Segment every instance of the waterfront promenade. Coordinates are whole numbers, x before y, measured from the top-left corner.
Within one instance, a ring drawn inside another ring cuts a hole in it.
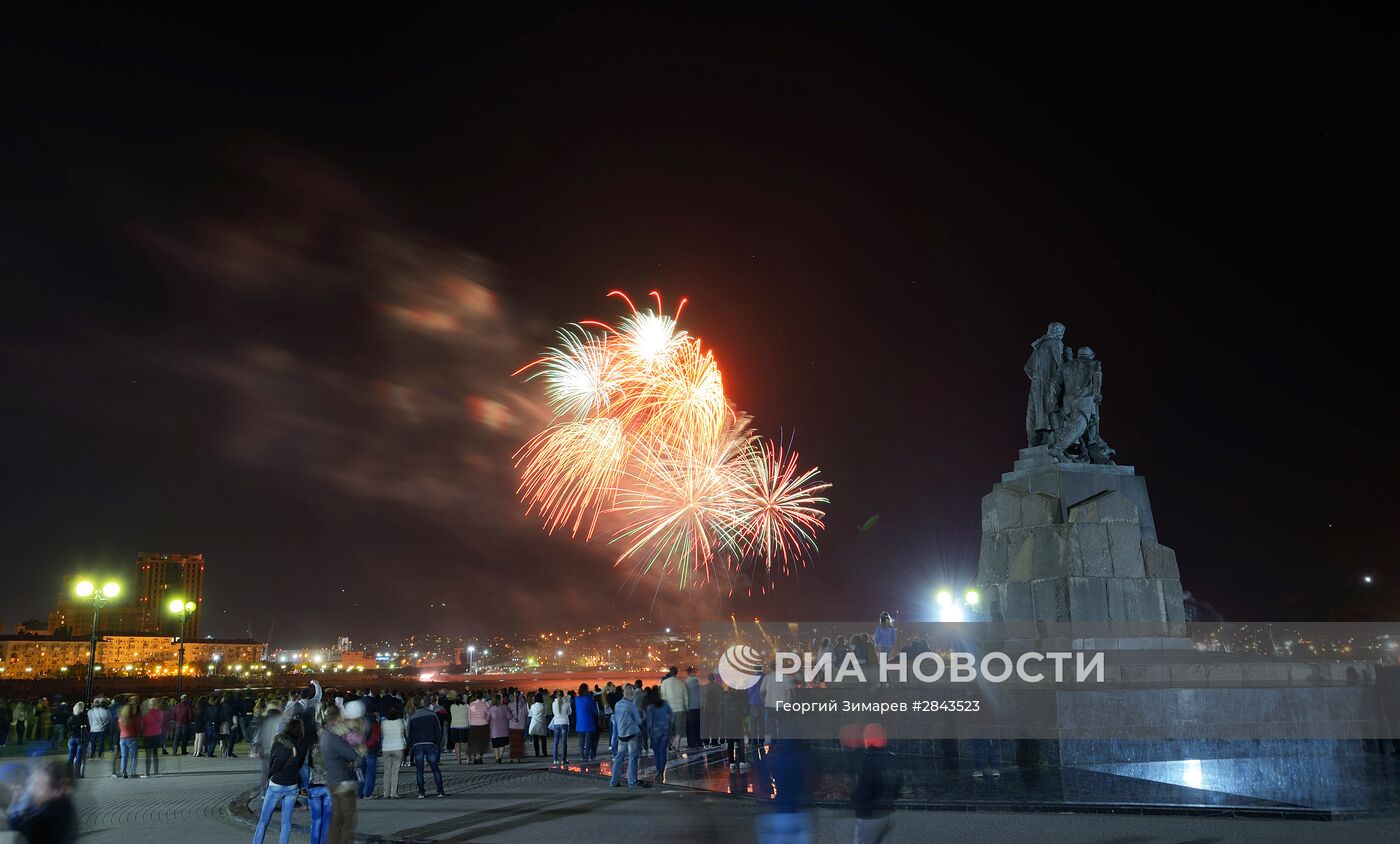
[[[637,790],[611,789],[602,778],[550,770],[544,764],[461,766],[452,761],[443,766],[449,798],[415,800],[411,783],[401,783],[406,799],[360,801],[359,830],[365,840],[534,842],[641,838],[674,842],[755,841],[755,824],[767,807],[746,798],[668,786]],[[888,842],[1103,842],[1269,842],[1360,842],[1394,840],[1395,818],[1330,821],[1231,817],[959,811],[900,811]],[[217,844],[250,841],[252,812],[256,810],[257,760],[163,757],[160,777],[120,781],[106,776],[107,760],[90,763],[89,776],[79,781],[78,801],[84,840],[132,842],[193,841]],[[849,842],[853,836],[850,811],[824,807],[813,814],[818,842]],[[293,841],[307,841],[307,811],[297,810]],[[275,841],[276,819],[267,840]]]

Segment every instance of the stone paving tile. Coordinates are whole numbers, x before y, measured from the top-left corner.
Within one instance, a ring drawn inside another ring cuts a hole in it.
[[[667,787],[640,790],[612,789],[601,779],[550,772],[539,765],[458,767],[452,762],[444,770],[449,798],[361,801],[359,830],[364,841],[380,835],[422,840],[537,843],[552,840],[609,840],[640,836],[670,844],[752,841],[761,806],[749,800]],[[953,841],[975,844],[1050,844],[1063,841],[1090,844],[1171,844],[1241,841],[1262,844],[1400,842],[1394,819],[1332,822],[1194,817],[911,811],[898,813],[887,843]],[[105,776],[106,766],[95,767],[102,774],[81,780],[76,800],[85,841],[246,843],[251,837],[248,798],[257,784],[257,760],[165,758],[161,777],[120,781]],[[849,812],[825,809],[813,814],[816,840],[822,844],[851,841],[853,828]],[[295,813],[295,841],[306,841],[308,816],[304,808]],[[277,821],[273,820],[268,840],[275,841]]]

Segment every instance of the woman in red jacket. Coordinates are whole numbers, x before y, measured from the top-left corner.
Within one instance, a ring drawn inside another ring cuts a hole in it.
[[[142,717],[142,734],[146,751],[145,778],[159,773],[159,756],[162,749],[165,719],[165,710],[161,699],[152,699],[149,707]]]

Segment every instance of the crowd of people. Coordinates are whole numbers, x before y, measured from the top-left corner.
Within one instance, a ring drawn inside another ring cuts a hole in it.
[[[290,841],[291,814],[299,804],[309,809],[312,844],[352,841],[361,799],[400,799],[402,773],[414,772],[407,789],[421,799],[446,797],[441,765],[455,755],[456,765],[513,764],[535,758],[559,766],[596,763],[603,734],[607,734],[611,787],[645,788],[665,781],[669,763],[683,754],[718,745],[721,760],[735,773],[750,770],[746,746],[762,754],[773,777],[783,769],[773,711],[782,685],[760,680],[744,689],[728,687],[713,673],[703,683],[692,666],[682,674],[674,665],[658,683],[581,684],[575,689],[433,690],[324,690],[315,681],[290,693],[258,693],[234,690],[205,695],[95,697],[93,701],[0,700],[0,743],[48,741],[52,749],[67,749],[66,761],[51,763],[33,772],[24,788],[11,784],[7,814],[13,831],[35,830],[34,840],[70,841],[76,822],[69,797],[75,780],[95,774],[91,763],[112,754],[107,774],[120,780],[161,776],[161,756],[236,757],[240,743],[261,763],[262,802],[252,844],[261,844],[279,808],[279,844]],[[854,652],[862,663],[894,648],[893,622],[884,614],[874,634],[812,642],[812,654]],[[644,761],[652,769],[650,781],[641,777]]]

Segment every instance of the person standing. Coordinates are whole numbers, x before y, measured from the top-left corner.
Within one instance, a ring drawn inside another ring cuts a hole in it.
[[[51,749],[57,749],[62,745],[66,744],[68,722],[72,715],[72,709],[66,701],[60,699],[52,708],[48,717],[51,728],[50,736],[51,744]]]
[[[88,722],[83,701],[78,701],[73,707],[65,728],[68,739],[68,762],[69,770],[73,776],[80,778],[84,776],[84,751],[89,741]]]
[[[512,763],[518,763],[524,759],[524,731],[529,718],[528,709],[522,693],[518,690],[512,688],[507,693],[508,698],[506,705],[509,711],[508,727],[509,737],[509,755]]]
[[[748,699],[745,691],[728,687],[722,691],[719,707],[719,735],[726,744],[726,759],[732,772],[741,772],[749,770],[745,760],[745,738],[744,721],[748,708]]]
[[[685,730],[685,720],[688,709],[687,685],[679,676],[677,666],[670,666],[667,676],[660,683],[660,696],[667,704],[674,721],[667,733],[672,743],[668,749],[671,754],[678,755],[681,736]],[[653,733],[649,728],[649,740],[654,751],[660,753],[651,737]]]
[[[364,733],[364,755],[361,764],[363,775],[358,792],[360,798],[372,799],[376,796],[375,788],[379,759],[382,747],[382,730],[378,716],[369,712],[369,707],[359,702],[360,709],[363,713]],[[347,703],[347,709],[352,710],[355,702]]]
[[[891,654],[894,650],[897,632],[891,615],[887,612],[882,612],[879,617],[874,634],[874,643],[877,654]]]
[[[749,708],[749,733],[756,747],[756,754],[757,759],[757,747],[762,745],[765,735],[765,720],[766,712],[764,704],[764,693],[768,680],[765,673],[760,669],[756,682],[747,689],[747,697]]]
[[[528,731],[532,739],[534,754],[537,758],[545,755],[545,750],[549,733],[547,708],[544,702],[544,694],[536,692],[529,708],[529,722]]]
[[[552,719],[549,724],[554,737],[553,746],[553,764],[567,764],[567,749],[570,718],[570,706],[562,691],[556,690],[553,697],[552,706]]]
[[[221,700],[217,695],[209,697],[203,709],[203,737],[201,750],[202,754],[209,758],[213,758],[218,735],[221,704]]]
[[[267,762],[268,781],[265,788],[259,820],[252,839],[252,844],[262,844],[273,812],[281,805],[279,844],[289,844],[292,828],[292,817],[307,749],[303,742],[302,721],[290,718],[268,745]]]
[[[11,728],[11,708],[9,703],[0,697],[0,747],[5,747],[8,743],[8,739]]]
[[[469,702],[468,695],[464,691],[452,704],[449,708],[449,751],[455,748],[459,767],[463,764],[462,758],[464,750],[468,750],[468,762],[472,761],[468,747],[469,735]]]
[[[181,695],[180,701],[174,706],[172,713],[174,724],[174,742],[176,755],[187,755],[193,717],[193,708],[188,695]]]
[[[113,699],[108,705],[109,716],[108,720],[107,743],[113,750],[112,764],[110,774],[114,777],[118,776],[121,758],[120,745],[121,723],[121,699]]]
[[[877,844],[887,836],[891,829],[893,812],[899,789],[898,781],[894,777],[894,757],[887,749],[884,729],[878,723],[865,726],[863,737],[864,751],[860,759],[858,776],[851,796],[856,818],[854,844]]]
[[[144,779],[159,774],[159,756],[161,755],[164,731],[165,713],[158,700],[146,710],[141,717],[142,725],[141,733],[146,754]]]
[[[640,737],[643,727],[639,711],[634,702],[635,690],[629,685],[623,688],[623,697],[614,708],[612,732],[616,739],[610,782],[611,787],[620,787],[622,769],[626,769],[629,789],[638,787],[638,768],[641,754]]]
[[[328,841],[331,810],[331,798],[325,762],[319,748],[320,729],[317,733],[318,740],[314,742],[307,739],[303,730],[302,744],[306,749],[307,761],[303,769],[305,779],[306,797],[310,815],[310,844],[324,844]]]
[[[12,710],[13,725],[17,743],[22,747],[27,744],[35,713],[34,703],[22,699],[16,702]]]
[[[424,767],[425,763],[431,768],[438,798],[446,797],[439,762],[443,738],[441,724],[427,699],[423,697],[418,704],[418,708],[407,721],[407,736],[415,765],[419,800],[425,798]]]
[[[99,697],[94,700],[92,705],[85,713],[88,720],[88,734],[90,738],[89,758],[101,759],[106,750],[106,735],[110,718],[110,711],[106,701]]]
[[[327,788],[330,794],[330,816],[328,844],[350,844],[357,821],[357,790],[359,785],[355,771],[362,755],[351,742],[355,736],[356,719],[342,717],[342,710],[333,704],[325,708],[318,748],[325,767]],[[346,703],[347,711],[353,713],[354,701]],[[359,705],[359,711],[363,712],[363,705]]]
[[[381,752],[384,763],[384,775],[383,798],[388,799],[398,798],[398,783],[401,765],[407,745],[407,734],[405,724],[396,701],[387,704],[384,716],[379,723],[381,742]]]
[[[709,673],[708,681],[704,687],[705,695],[701,725],[705,744],[712,746],[719,745],[723,737],[721,730],[721,720],[720,716],[723,691],[715,673]]]
[[[476,692],[468,706],[468,751],[470,764],[484,764],[484,755],[490,744],[490,725],[489,716],[490,702],[485,692]]]
[[[655,752],[656,780],[659,784],[665,781],[668,753],[671,749],[675,719],[675,714],[664,695],[664,691],[653,690],[648,696],[648,704],[645,716],[645,722],[651,746]]]
[[[594,740],[598,733],[597,717],[598,707],[593,695],[586,684],[580,684],[578,692],[573,701],[575,729],[579,735],[580,760],[584,762],[593,761]]]
[[[220,704],[218,717],[220,742],[222,742],[222,757],[227,758],[235,758],[234,745],[238,737],[238,716],[241,710],[241,704],[236,694],[225,694]]]
[[[685,682],[687,704],[685,726],[687,749],[697,749],[701,743],[701,716],[705,701],[705,693],[699,680],[694,666],[688,666]]]
[[[132,774],[137,772],[138,747],[143,731],[143,725],[137,702],[134,697],[129,699],[121,709],[118,717],[120,741],[120,778],[129,779]]]
[[[252,716],[249,723],[247,736],[250,746],[249,754],[250,758],[263,758],[265,745],[263,739],[262,725],[267,713],[267,698],[258,697],[253,704]]]
[[[496,764],[501,764],[503,760],[503,755],[509,743],[510,732],[509,728],[510,710],[506,705],[501,694],[497,693],[494,697],[492,703],[487,712],[490,743],[494,753]]]

